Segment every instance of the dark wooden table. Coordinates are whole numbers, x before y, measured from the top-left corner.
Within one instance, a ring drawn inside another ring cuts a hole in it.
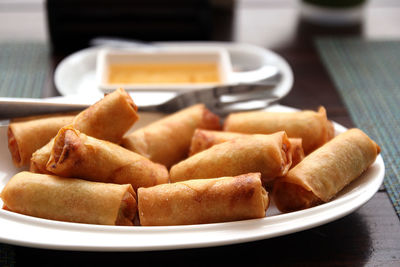
[[[169,265],[174,266],[237,265],[284,265],[319,266],[400,266],[400,222],[383,186],[370,201],[350,215],[325,225],[301,232],[275,238],[242,244],[207,248],[166,251],[142,252],[101,252],[59,251],[21,247],[16,247],[16,255],[17,265],[56,266],[60,265],[71,266],[75,265],[84,266],[109,265],[114,266],[125,264],[137,266]],[[372,1],[367,8],[363,21],[359,24],[346,27],[328,27],[311,24],[300,17],[296,0],[269,1],[257,1],[239,2],[234,13],[232,26],[227,35],[228,28],[217,28],[213,39],[218,40],[230,40],[250,43],[269,48],[283,56],[293,68],[295,79],[293,90],[280,103],[302,109],[315,109],[320,105],[326,106],[330,119],[349,127],[354,126],[330,78],[319,57],[313,42],[314,37],[324,35],[357,36],[369,39],[400,39],[400,4],[396,1]],[[47,40],[46,32],[42,28],[28,34],[28,39]],[[46,96],[58,94],[50,78],[43,91]],[[0,39],[23,39],[21,35],[12,36],[9,29],[0,28],[6,34],[0,35]],[[66,54],[53,55],[53,69]],[[34,9],[38,14],[43,11]],[[21,24],[22,29],[27,25]]]

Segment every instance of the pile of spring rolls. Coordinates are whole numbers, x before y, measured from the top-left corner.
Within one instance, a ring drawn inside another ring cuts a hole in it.
[[[271,197],[278,209],[284,213],[308,208],[329,201],[348,184],[360,176],[375,160],[380,151],[379,146],[359,129],[351,129],[334,137],[333,123],[328,120],[325,109],[321,106],[318,111],[278,112],[257,111],[228,114],[222,126],[219,117],[211,112],[202,104],[191,106],[129,133],[130,129],[139,118],[134,100],[122,89],[118,89],[101,100],[78,114],[60,114],[16,119],[10,122],[8,130],[8,145],[14,165],[21,168],[29,167],[29,171],[21,171],[12,177],[2,191],[3,209],[18,213],[47,219],[71,222],[107,225],[156,226],[202,224],[261,218],[265,217]]]

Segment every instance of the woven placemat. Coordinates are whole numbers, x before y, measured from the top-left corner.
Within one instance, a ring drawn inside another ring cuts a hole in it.
[[[326,37],[316,39],[316,45],[320,55],[332,78],[355,124],[364,131],[381,146],[386,170],[384,184],[386,190],[399,217],[400,217],[400,145],[399,141],[400,133],[400,41],[368,41],[357,38],[348,38]]]
[[[41,97],[41,93],[45,82],[49,73],[49,48],[45,43],[17,42],[0,42],[0,97],[20,97],[37,98]],[[7,244],[0,244],[0,266],[16,266],[16,256],[15,247]]]
[[[41,97],[41,93],[49,71],[49,47],[44,43],[20,42],[5,42],[0,44],[0,97],[20,97],[37,98]]]

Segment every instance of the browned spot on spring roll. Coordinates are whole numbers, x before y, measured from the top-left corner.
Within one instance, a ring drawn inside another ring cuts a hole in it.
[[[237,133],[233,132],[221,131],[216,131],[200,129],[196,129],[191,141],[189,156],[191,156],[197,153],[207,149],[213,146],[230,140],[248,135],[248,134]],[[292,161],[291,168],[298,164],[304,157],[304,152],[302,146],[302,142],[301,138],[289,138],[290,144],[290,148],[289,150],[292,156]]]
[[[101,183],[69,178],[63,178],[51,175],[26,172],[21,172],[12,177],[1,192],[1,198],[4,203],[4,209],[23,214],[47,219],[71,222],[108,225],[133,225],[133,220],[137,210],[136,195],[131,186],[127,184],[123,185]]]
[[[16,167],[22,167],[29,164],[30,158],[35,151],[48,143],[57,133],[60,128],[72,122],[74,115],[56,114],[58,115],[35,116],[11,120],[8,129],[8,147],[12,157],[13,162]]]
[[[279,132],[271,135],[251,135],[233,139],[223,143],[215,145],[208,149],[196,154],[173,166],[170,171],[170,181],[174,182],[191,179],[212,178],[227,176],[234,176],[246,173],[255,172],[260,172],[263,183],[270,183],[277,177],[285,175],[291,166],[290,143],[285,132]]]
[[[80,113],[75,117],[72,123],[73,127],[87,134],[96,138],[116,143],[120,143],[125,132],[138,120],[137,107],[130,96],[123,89],[119,89],[107,95],[104,98]],[[46,165],[49,159],[51,146],[47,145],[35,152],[32,156],[30,166],[30,171],[35,172],[46,173]]]
[[[135,131],[124,138],[122,145],[128,149],[140,154],[155,162],[157,162],[169,167],[183,159],[187,156],[192,136],[196,128],[213,129],[219,129],[221,128],[218,116],[212,113],[202,104],[198,104],[182,110],[166,117],[149,125]]]
[[[210,179],[202,179],[192,180],[171,184],[160,185],[148,188],[139,188],[138,192],[139,214],[141,225],[146,226],[179,225],[213,223],[249,219],[260,218],[264,217],[269,204],[268,194],[262,186],[259,173],[251,173],[233,177],[226,177]]]
[[[274,185],[274,191],[273,196],[278,209],[284,212],[288,212],[308,208],[323,202],[327,202],[339,192],[347,185],[362,174],[375,160],[380,151],[380,147],[365,134],[365,133],[358,129],[351,129],[339,135],[326,144],[307,156],[284,177],[277,179]]]
[[[234,113],[230,114],[225,121],[224,126],[224,130],[227,131],[256,134],[270,134],[279,131],[285,131],[290,138],[302,138],[304,153],[308,154],[328,141],[333,138],[334,132],[333,125],[327,118],[325,107],[320,107],[318,112],[308,110],[296,112],[275,112],[261,111]]]
[[[46,166],[47,171],[63,177],[73,177],[85,179],[93,181],[114,183],[121,184],[131,184],[135,190],[140,187],[147,187],[168,182],[168,171],[165,166],[155,163],[140,155],[113,143],[91,137],[84,134],[69,126],[61,128],[55,139],[50,158]]]

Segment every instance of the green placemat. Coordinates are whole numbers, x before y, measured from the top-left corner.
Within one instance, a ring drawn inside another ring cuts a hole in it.
[[[0,42],[0,97],[24,97],[37,98],[41,97],[42,89],[49,73],[49,48],[45,43],[11,42],[4,43]],[[0,244],[0,266],[15,266],[16,259],[15,246],[4,244]]]
[[[352,38],[321,38],[316,40],[316,45],[320,55],[332,78],[356,126],[363,130],[383,148],[381,153],[385,163],[386,170],[384,184],[398,216],[400,217],[400,145],[399,141],[400,133],[400,41],[368,41]]]
[[[41,92],[49,71],[49,48],[45,43],[17,42],[8,42],[6,43],[0,43],[0,97],[20,97],[37,98],[41,97]]]

